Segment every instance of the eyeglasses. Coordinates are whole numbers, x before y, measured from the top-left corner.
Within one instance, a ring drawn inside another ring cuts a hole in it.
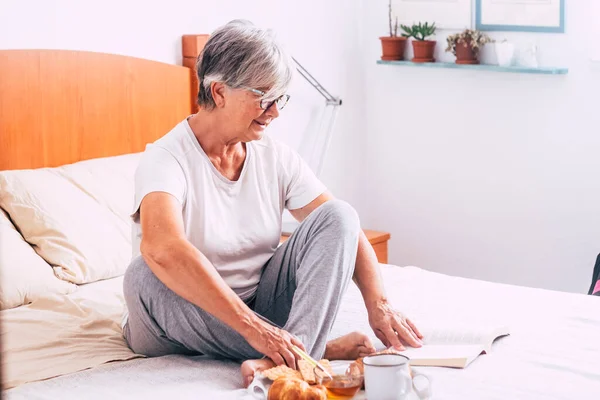
[[[260,99],[260,109],[266,110],[270,108],[273,104],[277,105],[278,110],[282,110],[288,102],[291,95],[285,94],[280,96],[274,100]],[[262,97],[266,95],[266,92],[256,89],[245,87],[242,88],[245,89]]]

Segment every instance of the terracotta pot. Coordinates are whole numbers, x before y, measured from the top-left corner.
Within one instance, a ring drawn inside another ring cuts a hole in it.
[[[436,42],[427,40],[419,41],[421,40],[413,40],[412,42],[414,53],[414,58],[411,60],[414,62],[434,62],[434,53]]]
[[[403,60],[406,43],[406,37],[380,37],[381,42],[382,46],[382,55],[381,59],[386,61],[395,60]]]
[[[472,48],[471,45],[464,42],[456,43],[455,50],[456,48],[456,64],[479,64],[478,55]]]

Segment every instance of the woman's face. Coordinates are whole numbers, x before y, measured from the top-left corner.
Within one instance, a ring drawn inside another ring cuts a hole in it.
[[[270,123],[279,116],[278,105],[274,103],[266,109],[261,109],[261,102],[262,96],[248,89],[232,89],[228,88],[225,98],[225,103],[223,109],[225,113],[225,122],[230,126],[237,138],[244,142],[261,139],[265,130]],[[259,87],[258,91],[262,91]]]

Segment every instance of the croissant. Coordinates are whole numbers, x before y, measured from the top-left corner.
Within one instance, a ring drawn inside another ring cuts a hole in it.
[[[308,383],[300,379],[294,378],[280,378],[275,380],[271,386],[268,393],[268,400],[327,400],[327,392],[325,387],[321,385],[310,386]]]

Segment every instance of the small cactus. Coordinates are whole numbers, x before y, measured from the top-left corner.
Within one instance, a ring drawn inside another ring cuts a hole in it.
[[[433,35],[436,31],[435,21],[431,26],[426,21],[424,24],[420,23],[411,25],[413,27],[409,27],[405,25],[401,25],[401,27],[405,33],[402,34],[403,36],[408,37],[412,37],[417,40],[422,41],[426,40],[426,38]]]

